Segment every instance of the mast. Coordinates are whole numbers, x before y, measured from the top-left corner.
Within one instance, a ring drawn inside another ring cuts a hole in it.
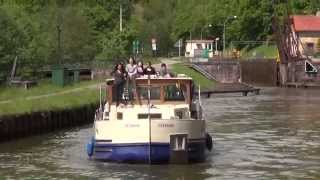
[[[150,75],[148,75],[148,113],[149,129],[149,164],[151,164],[151,119],[150,115],[151,103],[150,101],[151,97],[151,91],[150,87],[151,89]]]

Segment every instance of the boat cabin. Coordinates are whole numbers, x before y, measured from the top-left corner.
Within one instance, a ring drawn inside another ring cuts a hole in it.
[[[167,78],[152,76],[148,80],[148,76],[143,76],[145,77],[136,78],[136,87],[137,97],[132,96],[134,104],[148,104],[148,89],[150,88],[150,101],[154,104],[164,104],[168,103],[173,104],[191,104],[192,98],[192,79],[189,77],[173,77]],[[107,94],[106,101],[111,105],[116,103],[116,99],[117,91],[113,83],[113,79],[107,79]],[[128,101],[132,101],[131,99]],[[150,87],[149,86],[150,83]]]

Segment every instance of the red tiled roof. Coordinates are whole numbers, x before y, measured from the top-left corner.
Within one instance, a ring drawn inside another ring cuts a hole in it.
[[[296,16],[292,16],[293,22],[293,24],[295,31],[299,32],[304,31],[320,31],[320,16],[316,16],[300,15],[294,15]]]

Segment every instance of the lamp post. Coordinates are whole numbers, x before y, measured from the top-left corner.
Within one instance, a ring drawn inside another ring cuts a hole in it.
[[[220,39],[218,36],[215,40],[215,55],[218,55],[218,42]]]
[[[201,28],[201,41],[203,38],[203,29],[207,27],[211,28],[212,26],[212,24],[208,24],[208,26],[203,26],[205,27]]]
[[[121,33],[123,29],[122,20],[122,13],[123,15],[122,8],[122,2],[120,1],[119,15],[120,20],[119,18],[119,20],[120,31]]]
[[[238,18],[236,17],[238,16],[230,16],[228,17],[227,17],[223,24],[223,56],[225,53],[225,41],[226,43],[225,38],[226,40],[225,36],[226,37],[225,33],[226,29],[226,24],[229,20],[234,19]]]

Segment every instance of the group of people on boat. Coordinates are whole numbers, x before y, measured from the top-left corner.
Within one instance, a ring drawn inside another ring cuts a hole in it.
[[[114,69],[112,73],[114,80],[114,84],[116,96],[116,100],[117,106],[122,102],[126,103],[129,100],[131,100],[131,104],[133,104],[133,96],[138,97],[136,89],[136,84],[135,79],[141,77],[151,75],[167,78],[171,77],[172,76],[167,69],[166,63],[162,63],[161,66],[160,71],[156,71],[156,70],[152,65],[150,61],[148,62],[146,67],[144,67],[143,62],[139,60],[137,64],[134,59],[130,57],[127,64],[126,65],[122,62],[116,64]]]

